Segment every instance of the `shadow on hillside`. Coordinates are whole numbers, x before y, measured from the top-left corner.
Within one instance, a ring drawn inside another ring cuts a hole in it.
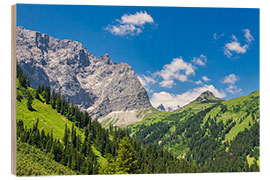
[[[37,111],[37,110],[32,107],[27,109],[32,112]]]

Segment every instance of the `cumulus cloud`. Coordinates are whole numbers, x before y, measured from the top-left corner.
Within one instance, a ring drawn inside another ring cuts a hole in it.
[[[201,82],[203,81],[200,80],[193,82],[198,85],[203,83]]]
[[[174,81],[172,80],[164,80],[158,84],[162,87],[172,88],[172,86],[174,83]]]
[[[231,42],[225,44],[224,49],[224,55],[225,55],[229,58],[231,58],[233,55],[233,53],[240,54],[245,54],[247,51],[252,41],[254,41],[254,39],[252,35],[251,34],[249,29],[245,29],[243,30],[246,43],[247,44],[241,45],[241,44],[235,35],[232,35],[231,40]]]
[[[188,80],[188,76],[191,75],[195,75],[195,67],[190,63],[186,62],[180,57],[178,58],[174,58],[172,62],[169,64],[164,65],[161,71],[155,73],[155,75],[161,76],[160,77],[164,80],[159,84],[163,87],[166,87],[171,88],[174,82],[174,80],[178,80],[182,82],[184,82]]]
[[[234,51],[234,52],[243,54],[246,53],[248,46],[246,43],[244,46],[240,46],[242,45],[237,41],[232,41],[234,42],[228,43],[226,44],[225,47],[227,50],[231,52]]]
[[[202,79],[206,82],[211,81],[211,79],[206,76],[203,76]]]
[[[242,92],[242,89],[237,87],[236,85],[229,85],[226,89],[226,91],[232,94],[237,94]]]
[[[134,14],[124,14],[121,18],[121,23],[126,24],[131,24],[141,26],[145,24],[146,23],[153,23],[154,21],[152,17],[150,16],[152,15],[147,14],[147,12],[143,11],[145,12],[139,11],[141,12],[137,12]]]
[[[154,23],[154,19],[152,18],[150,14],[149,14],[145,11],[139,11],[141,12],[137,12],[134,14],[125,14],[120,18],[122,19],[117,19],[116,18],[115,23],[107,25],[108,26],[104,29],[115,35],[123,36],[125,35],[129,35],[133,36],[141,34],[145,24],[147,23],[152,24]]]
[[[239,77],[238,76],[234,74],[231,74],[227,76],[226,75],[222,82],[225,83],[230,84],[234,84],[241,78]]]
[[[230,84],[229,85],[225,90],[230,93],[233,94],[237,94],[242,92],[242,89],[237,87],[235,84],[240,78],[240,77],[234,74],[230,74],[230,75],[224,77],[223,81],[222,82],[226,84]]]
[[[221,98],[223,98],[227,95],[222,91],[220,91],[217,89],[212,85],[203,85],[205,86],[195,88],[187,91],[181,94],[172,94],[164,91],[157,93],[155,93],[152,95],[151,102],[154,107],[158,107],[161,104],[163,104],[166,109],[171,108],[171,109],[175,109],[180,105],[181,107],[186,105],[197,98],[200,94],[208,90],[212,92],[215,96]]]
[[[207,59],[205,55],[201,54],[200,57],[193,57],[192,61],[193,63],[198,65],[201,66],[205,66],[205,65],[207,61]]]
[[[123,24],[125,25],[118,24],[120,25],[107,26],[106,30],[110,31],[112,34],[122,36],[128,34],[133,35],[131,36],[137,35],[143,32],[142,31],[140,28],[138,28],[131,24]]]

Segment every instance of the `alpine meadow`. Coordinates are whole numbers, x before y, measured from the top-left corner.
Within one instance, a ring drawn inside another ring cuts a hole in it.
[[[16,120],[16,176],[119,174],[207,173],[224,172],[260,172],[260,100],[259,77],[259,9],[233,8],[210,8],[118,6],[54,5],[16,4],[15,44],[16,84]]]

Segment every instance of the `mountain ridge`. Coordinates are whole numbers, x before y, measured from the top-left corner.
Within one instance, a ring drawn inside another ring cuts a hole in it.
[[[87,110],[93,118],[100,118],[114,111],[126,111],[137,110],[152,107],[146,91],[139,81],[135,73],[129,65],[125,63],[116,63],[111,60],[108,54],[98,57],[96,57],[87,50],[80,42],[69,40],[61,40],[48,35],[36,31],[28,30],[22,27],[17,27],[17,36],[16,45],[17,43],[16,56],[17,60],[23,71],[27,73],[30,78],[31,87],[35,88],[39,84],[50,85],[56,92],[60,92],[83,109]]]

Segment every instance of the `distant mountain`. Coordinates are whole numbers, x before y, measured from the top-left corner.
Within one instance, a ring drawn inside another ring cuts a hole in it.
[[[160,104],[157,108],[158,110],[165,111],[166,110],[164,106],[162,105],[164,104]]]
[[[194,101],[198,101],[202,103],[217,102],[223,101],[222,99],[215,97],[213,93],[210,91],[208,90],[204,92]]]
[[[96,57],[87,50],[81,43],[70,40],[61,40],[39,32],[26,29],[22,27],[17,27],[16,56],[18,62],[22,69],[30,77],[31,87],[34,88],[39,84],[50,85],[52,89],[62,94],[71,101],[77,104],[82,108],[87,110],[93,118],[99,118],[116,111],[133,111],[151,107],[147,92],[141,84],[132,68],[128,64],[124,63],[117,64],[111,60],[108,54],[100,57]]]

